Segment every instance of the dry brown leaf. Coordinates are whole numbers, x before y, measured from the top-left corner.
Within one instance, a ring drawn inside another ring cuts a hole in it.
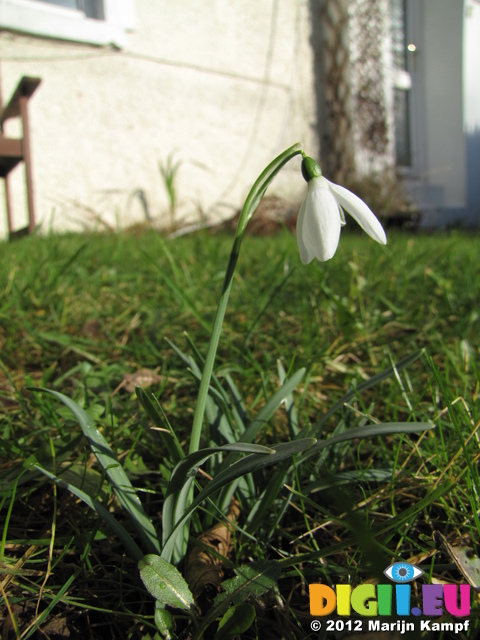
[[[101,337],[101,325],[99,319],[90,319],[85,322],[82,327],[80,331],[80,336],[88,339],[95,340],[99,340]]]
[[[226,519],[217,523],[213,527],[199,535],[195,544],[187,556],[184,575],[196,601],[203,592],[207,592],[208,597],[212,597],[218,593],[223,577],[223,558],[228,558],[232,554],[234,525],[237,521],[240,514],[239,502],[233,497]]]
[[[435,537],[441,541],[448,555],[454,562],[457,568],[471,586],[478,592],[480,591],[480,560],[474,551],[472,543],[466,544],[464,540],[459,540],[454,543],[450,543],[439,531],[435,531]]]
[[[125,389],[129,393],[133,393],[136,387],[147,388],[162,381],[163,380],[162,376],[158,374],[158,368],[154,370],[143,368],[131,374],[125,374],[121,383],[117,389],[121,388]]]

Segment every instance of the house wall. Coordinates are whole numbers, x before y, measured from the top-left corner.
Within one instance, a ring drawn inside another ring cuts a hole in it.
[[[480,4],[473,0],[465,0],[465,7],[463,76],[464,84],[464,129],[467,141],[467,205],[468,222],[473,225],[480,226],[480,75],[478,71],[478,63],[480,59]]]
[[[229,0],[203,0],[201,10],[193,0],[135,0],[135,30],[127,34],[124,49],[78,44],[7,31],[0,32],[1,83],[4,100],[9,96],[22,75],[39,76],[43,81],[30,103],[36,210],[43,231],[73,229],[104,225],[115,228],[144,220],[147,215],[169,223],[169,203],[157,166],[171,157],[180,163],[177,175],[178,219],[194,221],[203,216],[210,218],[231,216],[240,205],[254,179],[275,155],[300,140],[310,155],[318,155],[312,55],[309,44],[310,26],[308,4],[300,0]],[[272,190],[292,198],[299,198],[305,186],[293,166],[282,171]],[[12,180],[16,220],[20,226],[24,204],[23,168],[18,168]],[[5,236],[5,215],[1,198],[0,235]],[[15,125],[9,125],[7,133],[14,134]]]
[[[425,85],[426,111],[429,116],[426,120],[427,148],[427,162],[430,169],[429,180],[431,184],[442,183],[444,190],[444,206],[461,206],[465,204],[465,146],[463,132],[462,47],[463,25],[463,0],[425,0],[425,7]]]
[[[394,132],[392,87],[393,83],[393,72],[391,54],[390,21],[389,0],[349,0],[349,34],[350,80],[352,103],[352,124],[354,148],[355,169],[358,175],[381,174],[394,166]]]
[[[464,13],[463,0],[423,0],[420,5],[413,0],[412,5],[417,5],[413,12],[412,39],[418,48],[411,58],[411,68],[413,80],[412,96],[414,167],[417,179],[414,197],[424,212],[423,221],[427,226],[437,226],[461,221],[466,205],[466,149],[463,125],[463,83],[462,79],[463,37],[463,19]]]

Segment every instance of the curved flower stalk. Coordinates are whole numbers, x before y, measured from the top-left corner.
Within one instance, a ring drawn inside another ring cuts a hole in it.
[[[368,235],[381,244],[387,244],[385,232],[381,224],[367,205],[357,196],[345,188],[329,181],[323,177],[320,167],[312,158],[304,156],[302,163],[302,173],[308,185],[308,191],[306,197],[301,206],[297,223],[297,238],[301,259],[304,264],[308,264],[315,258],[321,261],[327,261],[334,256],[339,242],[341,227],[345,222],[342,209],[351,215]]]
[[[231,252],[226,270],[222,292],[215,316],[211,337],[205,361],[193,422],[189,448],[189,453],[193,453],[199,449],[202,428],[209,386],[212,378],[213,368],[232,282],[242,242],[247,225],[257,207],[264,195],[267,188],[284,165],[298,154],[303,154],[300,143],[296,143],[278,156],[267,166],[254,183],[246,199],[239,218]]]

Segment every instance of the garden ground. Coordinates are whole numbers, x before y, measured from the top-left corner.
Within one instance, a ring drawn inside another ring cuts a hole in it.
[[[293,394],[299,429],[314,426],[323,438],[372,423],[397,422],[435,423],[436,429],[356,439],[337,444],[297,468],[290,485],[282,487],[278,503],[253,535],[243,534],[242,523],[248,515],[240,510],[238,525],[222,569],[225,579],[234,575],[235,568],[253,560],[279,559],[284,563],[276,587],[255,601],[255,621],[242,638],[319,638],[310,628],[308,584],[315,582],[357,584],[376,577],[379,569],[399,559],[421,566],[430,582],[474,583],[479,532],[479,328],[480,271],[477,236],[459,233],[431,235],[390,234],[386,248],[361,235],[345,233],[333,261],[302,266],[294,237],[286,231],[269,238],[245,237],[215,366],[219,381],[233,380],[242,395],[246,415],[255,416],[286,377],[303,367],[307,372]],[[0,526],[1,607],[2,638],[155,638],[154,602],[139,580],[137,566],[120,542],[90,508],[32,467],[38,463],[95,497],[128,528],[126,518],[69,410],[52,398],[29,388],[48,387],[75,399],[92,416],[138,490],[146,511],[160,532],[163,497],[172,468],[159,432],[138,402],[134,387],[148,388],[159,401],[184,450],[188,443],[198,384],[178,353],[190,353],[198,360],[205,351],[231,245],[231,236],[200,234],[169,240],[154,232],[30,237],[2,246],[0,261]],[[283,403],[258,435],[260,445],[288,440],[290,421]],[[194,634],[183,613],[175,613],[179,638]],[[478,601],[473,597],[470,629],[463,637],[478,630]],[[212,517],[207,510],[192,523],[196,537]],[[461,554],[470,558],[470,573],[461,573]],[[348,389],[356,390],[330,411]]]

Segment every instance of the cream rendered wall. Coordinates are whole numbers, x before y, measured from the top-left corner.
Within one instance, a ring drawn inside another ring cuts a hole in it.
[[[179,218],[197,221],[201,212],[210,218],[230,216],[240,206],[253,180],[274,155],[300,139],[310,154],[318,155],[312,54],[309,46],[310,24],[307,0],[205,0],[200,4],[191,0],[135,0],[136,27],[121,50],[43,39],[19,33],[0,32],[0,54],[3,97],[9,97],[21,75],[41,76],[42,83],[30,103],[37,216],[44,232],[107,225],[114,228],[146,219],[135,192],[143,189],[151,216],[168,222],[168,203],[157,166],[171,154],[182,163],[178,173]],[[282,173],[273,191],[294,198],[301,196],[305,186],[293,166]],[[13,182],[16,221],[21,225],[21,211],[24,207],[23,169],[16,169]],[[4,236],[6,223],[2,196],[0,234]]]

